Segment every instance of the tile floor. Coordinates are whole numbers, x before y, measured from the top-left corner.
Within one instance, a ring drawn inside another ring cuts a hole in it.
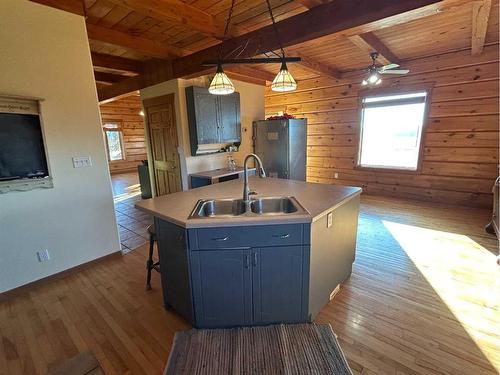
[[[150,240],[147,230],[148,225],[152,224],[153,220],[150,215],[135,208],[134,205],[137,201],[141,200],[140,191],[138,183],[138,178],[136,173],[128,173],[122,174],[112,175],[112,181],[116,215],[119,230],[120,240],[123,252],[128,252],[135,249]]]

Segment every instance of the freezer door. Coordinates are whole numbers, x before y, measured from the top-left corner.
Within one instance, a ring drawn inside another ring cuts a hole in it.
[[[274,120],[272,121],[257,121],[253,123],[254,145],[254,152],[261,158],[268,177],[289,178],[288,151],[289,150],[288,137],[288,121]]]
[[[289,162],[288,160],[289,169],[288,178],[293,180],[306,181],[306,171],[307,125],[306,120],[300,119],[292,120],[289,120],[288,133],[289,131]]]

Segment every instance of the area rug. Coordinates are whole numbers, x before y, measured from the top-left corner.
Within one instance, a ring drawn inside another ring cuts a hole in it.
[[[280,325],[226,329],[201,330],[195,329],[176,333],[173,346],[164,374],[168,375],[191,374],[215,375],[228,374],[287,374],[319,374],[352,375],[348,365],[334,333],[330,325],[310,324],[299,324],[295,325]]]

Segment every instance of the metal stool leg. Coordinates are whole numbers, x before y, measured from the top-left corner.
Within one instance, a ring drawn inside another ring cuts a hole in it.
[[[153,259],[154,244],[155,240],[153,235],[150,235],[150,241],[149,239],[150,244],[149,249],[149,256],[146,264],[147,270],[147,277],[146,290],[151,290],[151,272],[154,266]]]

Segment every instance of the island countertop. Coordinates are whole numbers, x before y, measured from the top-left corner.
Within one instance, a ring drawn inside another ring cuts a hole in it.
[[[243,190],[243,180],[241,179],[198,188],[145,200],[138,202],[135,206],[139,209],[149,213],[154,216],[186,228],[219,227],[233,226],[299,223],[313,222],[328,212],[355,196],[361,194],[361,188],[356,187],[320,184],[284,179],[249,177],[249,187],[258,193],[256,197],[266,197],[293,196],[307,212],[302,214],[278,215],[266,215],[225,217],[199,218],[188,219],[196,204],[201,199],[241,198]]]

